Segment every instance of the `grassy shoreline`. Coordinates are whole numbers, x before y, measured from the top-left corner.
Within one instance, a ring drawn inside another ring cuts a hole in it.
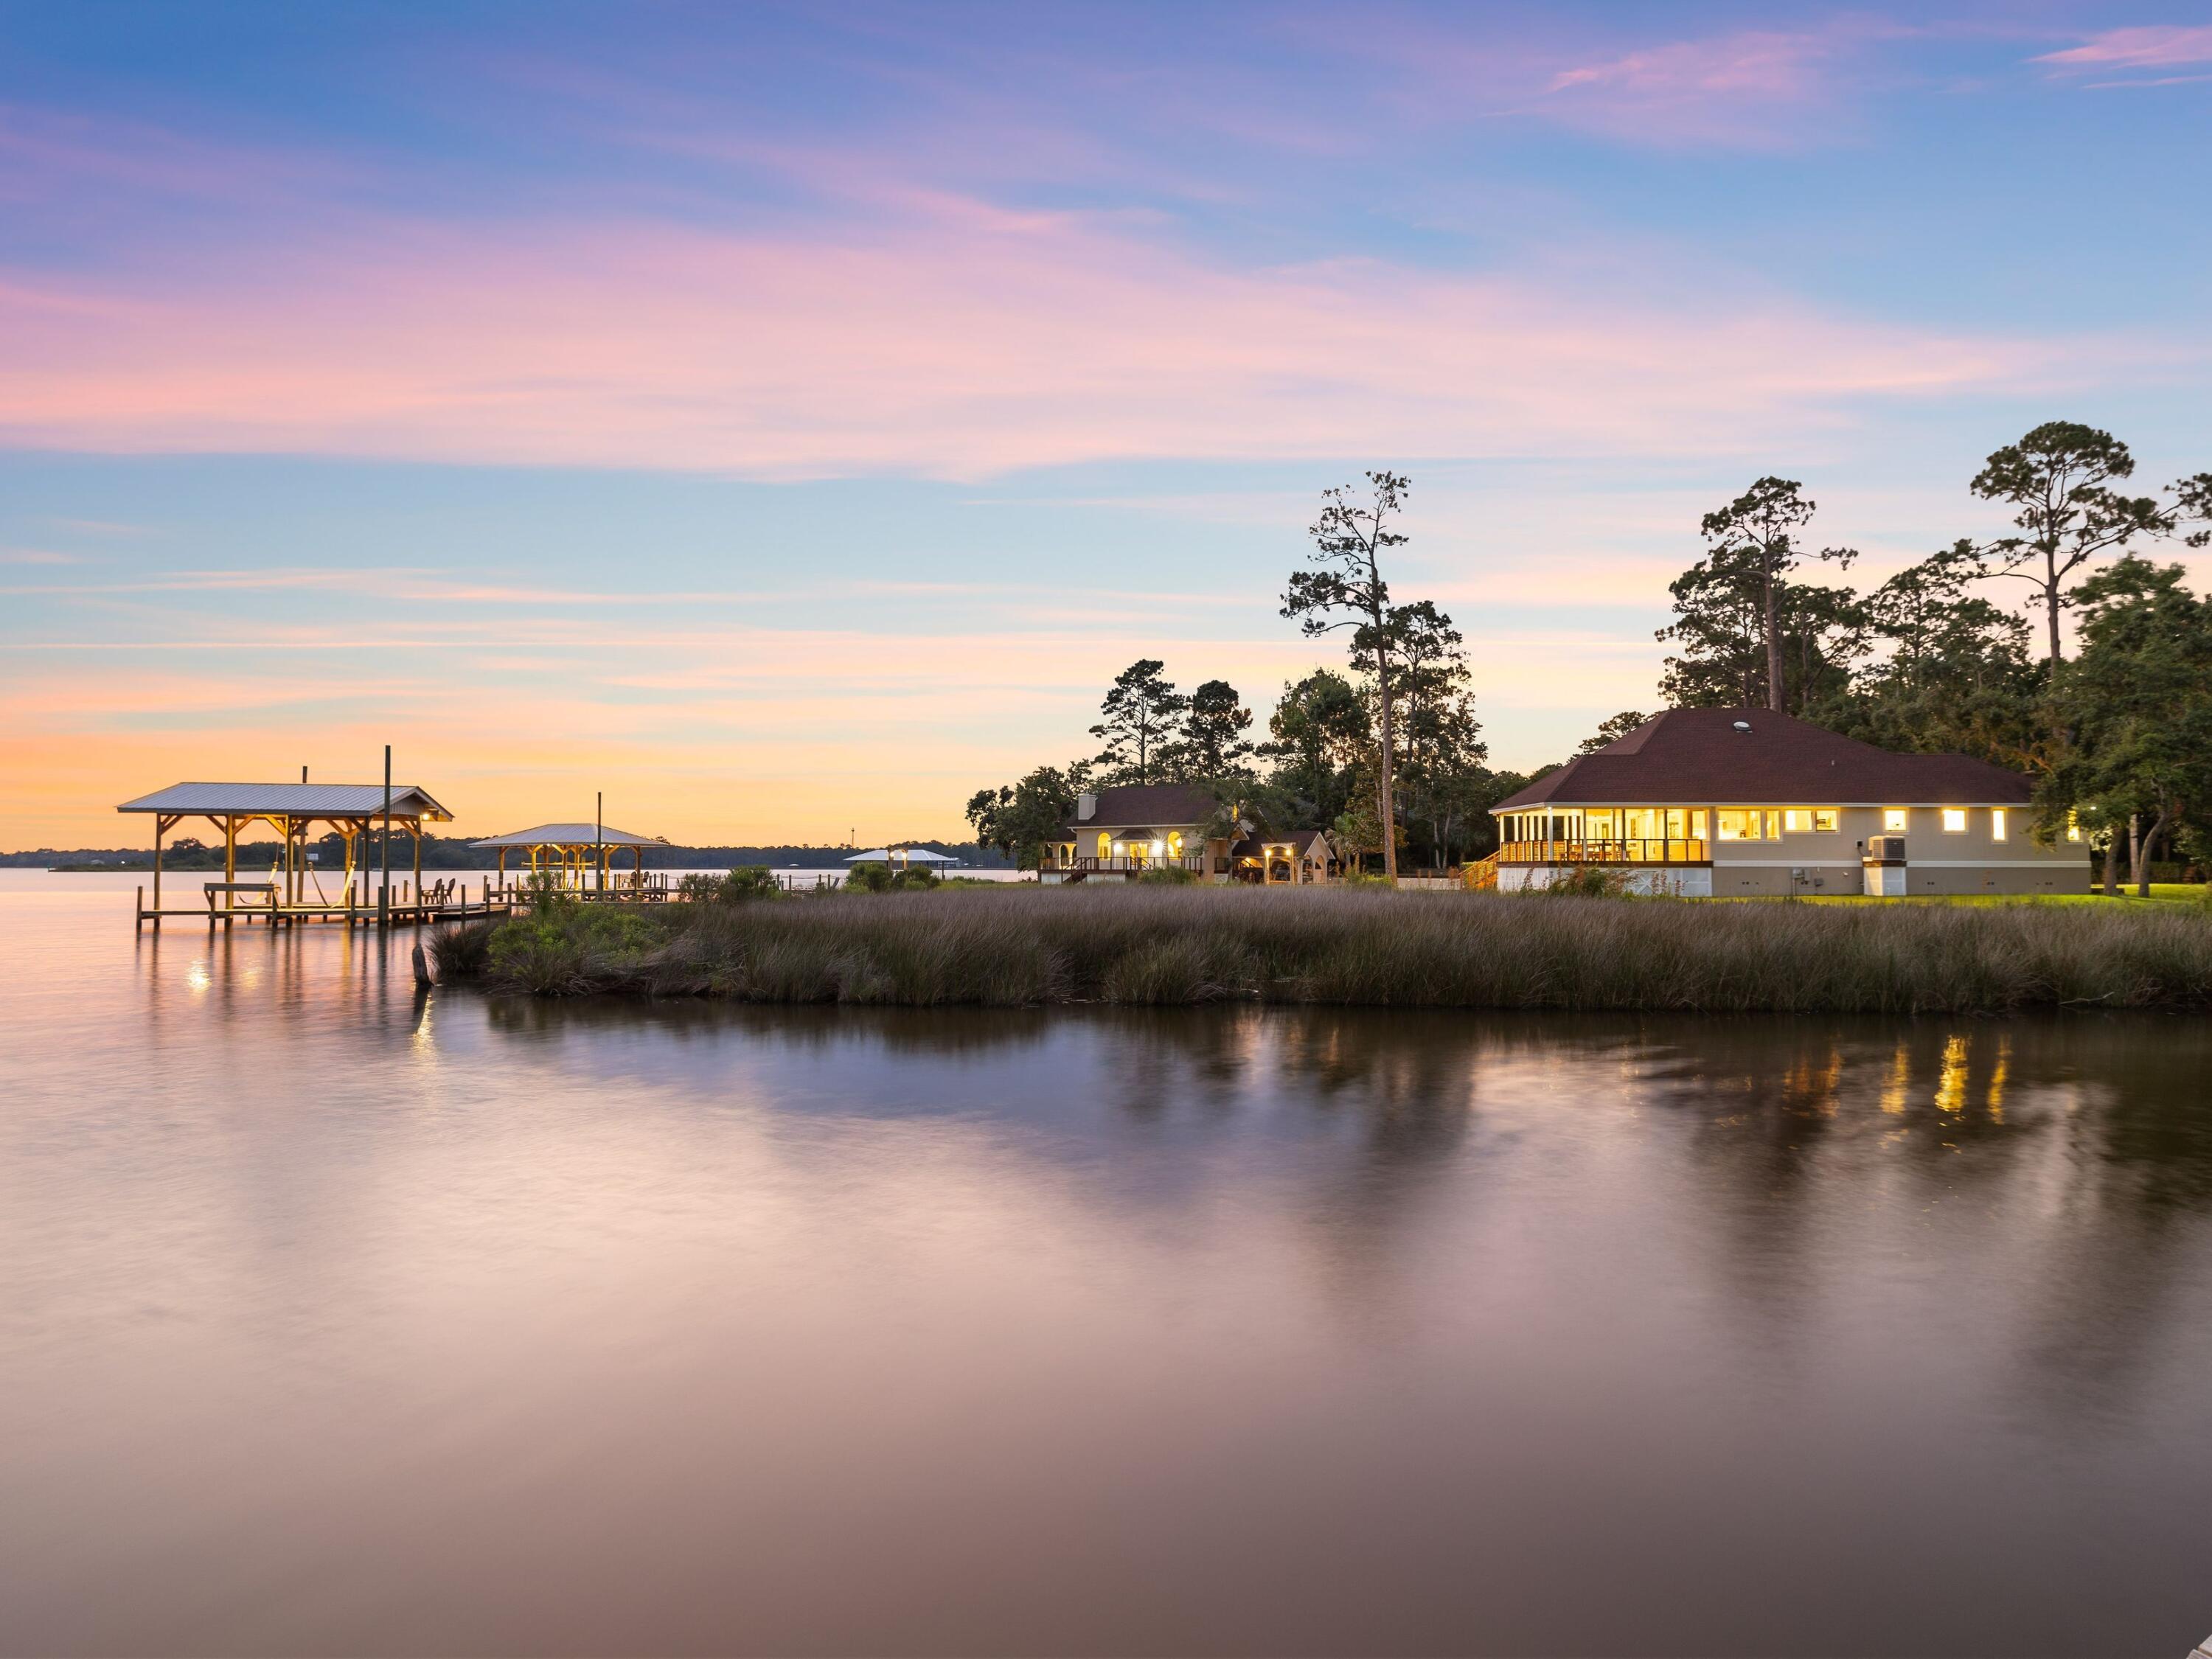
[[[1993,1014],[2066,1007],[2190,1010],[2212,1009],[2212,916],[2183,905],[1849,908],[1392,893],[1389,890],[1133,888],[894,893],[635,908],[556,906],[533,915],[441,933],[432,942],[441,979],[533,994],[714,998],[742,1002],[1016,1006],[1081,1003],[1175,1006],[1225,1001],[1467,1009]]]

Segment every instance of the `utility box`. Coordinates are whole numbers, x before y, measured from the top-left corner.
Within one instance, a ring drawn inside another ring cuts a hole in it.
[[[1903,897],[1907,894],[1907,867],[1905,837],[1899,836],[1873,836],[1865,843],[1862,860],[1864,891],[1868,896]]]

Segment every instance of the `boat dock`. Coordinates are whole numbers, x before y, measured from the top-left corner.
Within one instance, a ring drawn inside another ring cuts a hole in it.
[[[416,927],[506,917],[527,907],[526,896],[486,877],[473,896],[466,879],[441,880],[419,889],[413,881],[394,881],[387,902],[380,902],[380,892],[348,890],[338,902],[282,901],[278,884],[212,881],[202,884],[204,906],[162,905],[159,891],[149,906],[145,886],[138,887],[135,922],[141,931],[149,923],[158,931],[164,921],[204,922],[210,930],[240,925],[271,927],[333,922],[350,927]]]

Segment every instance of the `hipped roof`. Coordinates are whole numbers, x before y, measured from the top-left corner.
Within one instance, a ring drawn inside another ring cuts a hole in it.
[[[1542,805],[1717,804],[1826,805],[2027,805],[2033,800],[2033,781],[2023,775],[1959,754],[1908,754],[1888,751],[1768,709],[1740,708],[1674,709],[1663,712],[1605,748],[1576,759],[1492,807],[1493,815]]]
[[[1183,828],[1203,825],[1213,818],[1221,804],[1206,790],[1188,784],[1112,786],[1092,792],[1097,805],[1090,817],[1072,817],[1063,827],[1066,835],[1133,828]]]
[[[550,823],[471,842],[472,848],[487,849],[519,847],[648,846],[670,844],[662,837],[635,835],[620,830],[585,822]]]

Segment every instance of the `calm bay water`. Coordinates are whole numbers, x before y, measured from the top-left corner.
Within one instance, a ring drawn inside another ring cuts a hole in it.
[[[2212,1042],[2198,1021],[1991,1024],[1496,1018],[1359,1012],[1046,1015],[550,1006],[413,988],[406,934],[131,933],[125,879],[0,872],[0,1641],[11,1651],[2181,1653],[2212,1629]]]

